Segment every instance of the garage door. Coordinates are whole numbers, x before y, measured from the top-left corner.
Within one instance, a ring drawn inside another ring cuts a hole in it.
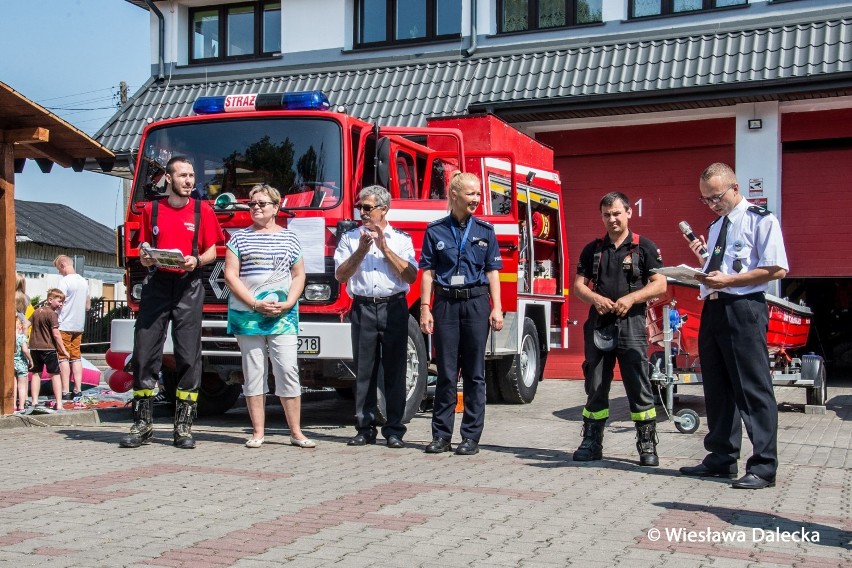
[[[687,220],[696,231],[706,235],[706,227],[716,218],[712,211],[698,202],[698,179],[702,170],[713,161],[734,162],[734,119],[717,119],[705,121],[542,134],[537,138],[554,147],[557,167],[562,178],[566,207],[567,234],[572,270],[572,283],[579,254],[585,244],[606,234],[598,206],[601,197],[611,191],[621,191],[631,199],[633,213],[630,228],[654,241],[660,248],[666,265],[696,264],[678,229],[678,221]],[[546,378],[582,378],[583,343],[582,324],[587,320],[588,306],[572,296],[569,302],[569,316],[579,323],[569,331],[569,349],[551,354],[545,374]]]
[[[782,166],[782,227],[791,270],[790,275],[797,278],[808,277],[852,276],[852,225],[847,221],[848,212],[852,206],[852,140],[846,141],[835,141],[832,145],[809,143],[785,144]]]

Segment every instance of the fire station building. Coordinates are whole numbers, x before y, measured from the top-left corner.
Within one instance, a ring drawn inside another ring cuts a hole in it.
[[[197,96],[319,90],[352,115],[384,125],[424,125],[427,117],[491,113],[554,148],[563,186],[569,253],[573,265],[583,246],[604,233],[597,202],[613,189],[627,193],[633,205],[631,228],[657,242],[667,265],[695,262],[677,227],[684,219],[702,234],[715,215],[698,201],[698,176],[709,163],[723,160],[736,168],[743,196],[772,210],[781,220],[792,270],[774,293],[795,302],[805,301],[816,313],[809,347],[827,359],[829,374],[852,370],[852,227],[845,215],[852,203],[852,2],[837,0],[322,0],[227,2],[212,0],[128,0],[151,13],[152,77],[95,136],[119,157],[112,174],[130,177],[129,160],[136,153],[142,128],[153,120],[188,115]],[[550,356],[545,377],[581,378],[582,334],[580,324],[571,332],[569,349]],[[571,297],[569,317],[583,323],[588,308]]]

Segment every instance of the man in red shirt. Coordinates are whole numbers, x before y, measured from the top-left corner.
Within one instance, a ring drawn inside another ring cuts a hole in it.
[[[169,188],[166,199],[151,202],[150,206],[143,209],[141,239],[155,248],[180,250],[184,257],[183,267],[159,267],[149,255],[140,253],[140,262],[151,271],[144,282],[135,327],[134,352],[131,364],[134,378],[133,423],[128,434],[119,441],[122,447],[136,448],[148,442],[153,433],[152,398],[158,379],[168,324],[172,323],[172,335],[178,380],[176,395],[177,401],[174,425],[174,446],[188,450],[196,447],[191,432],[201,380],[201,331],[204,292],[201,267],[216,260],[216,245],[224,242],[223,233],[213,210],[207,205],[189,196],[195,187],[195,171],[187,157],[176,156],[167,163],[165,178]]]

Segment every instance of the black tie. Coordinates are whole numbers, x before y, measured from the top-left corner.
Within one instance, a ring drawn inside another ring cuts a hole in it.
[[[726,246],[726,239],[730,220],[726,215],[723,219],[723,223],[717,238],[715,245],[712,250],[710,261],[707,268],[706,273],[720,270]]]

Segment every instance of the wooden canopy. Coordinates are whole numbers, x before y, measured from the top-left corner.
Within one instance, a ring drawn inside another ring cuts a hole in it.
[[[2,239],[0,253],[0,354],[0,415],[11,414],[14,410],[12,406],[14,382],[13,359],[15,343],[14,308],[15,282],[15,237],[14,176],[16,171],[22,171],[25,159],[34,159],[44,173],[50,172],[53,163],[81,171],[87,158],[95,159],[109,170],[115,154],[84,133],[9,87],[0,81],[0,233]]]

